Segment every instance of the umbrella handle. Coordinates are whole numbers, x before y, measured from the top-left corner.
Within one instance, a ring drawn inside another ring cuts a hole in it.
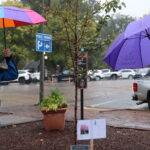
[[[4,33],[4,47],[6,50],[6,35],[5,28],[4,17],[3,19],[3,27],[4,31],[3,29]]]

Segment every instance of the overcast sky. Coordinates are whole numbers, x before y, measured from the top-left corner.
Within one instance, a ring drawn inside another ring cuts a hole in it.
[[[5,0],[0,0],[0,5],[3,1],[7,1]]]
[[[130,15],[134,17],[138,17],[137,18],[141,17],[146,14],[150,14],[150,0],[122,0],[120,1],[125,2],[126,6],[126,8],[123,8],[121,11],[117,11],[120,12],[121,14]],[[7,1],[5,0],[0,0],[0,4],[2,1]]]
[[[150,0],[120,0],[126,4],[126,8],[124,8],[119,12],[122,14],[128,15],[139,18],[139,17],[143,17],[143,15],[148,14],[150,14]]]

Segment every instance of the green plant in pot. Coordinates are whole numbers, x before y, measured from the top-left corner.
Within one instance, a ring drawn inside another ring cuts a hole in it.
[[[43,101],[39,104],[39,106],[44,116],[44,125],[46,130],[53,130],[57,129],[59,130],[63,130],[65,126],[65,113],[68,106],[66,102],[64,100],[64,95],[60,93],[59,89],[57,88],[51,90],[51,94],[47,95],[49,96],[44,97]]]

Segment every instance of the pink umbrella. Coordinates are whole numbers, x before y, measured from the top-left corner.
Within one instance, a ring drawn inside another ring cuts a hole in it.
[[[4,28],[4,33],[5,49],[6,47],[5,31],[5,27],[12,27],[23,26],[37,24],[43,23],[47,21],[46,19],[41,16],[41,15],[36,12],[32,10],[19,8],[15,7],[8,6],[4,7],[2,5],[0,8],[0,28]]]

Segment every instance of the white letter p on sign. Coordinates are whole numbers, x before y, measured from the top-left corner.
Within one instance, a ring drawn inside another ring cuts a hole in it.
[[[41,46],[42,48],[43,43],[42,42],[38,40],[38,48],[39,50]]]

